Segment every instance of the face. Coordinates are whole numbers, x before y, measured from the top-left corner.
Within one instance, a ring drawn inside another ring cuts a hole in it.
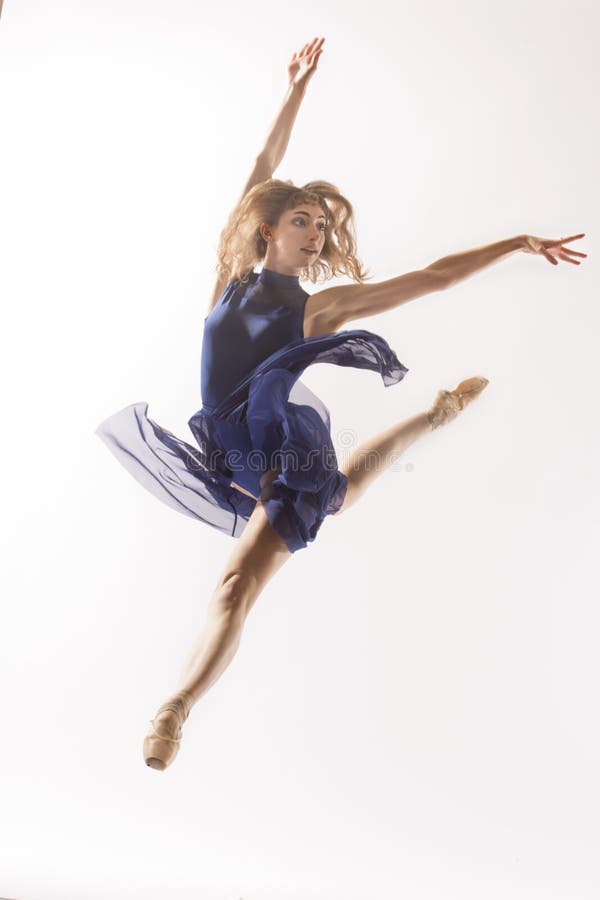
[[[267,250],[263,264],[265,268],[285,274],[299,274],[300,270],[316,260],[323,247],[325,240],[325,213],[319,204],[301,203],[292,210],[284,211],[274,229],[264,223],[261,227],[261,233],[267,244]]]

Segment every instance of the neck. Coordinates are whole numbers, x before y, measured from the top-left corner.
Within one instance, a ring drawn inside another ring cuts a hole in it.
[[[282,286],[287,285],[291,285],[295,286],[299,285],[299,275],[295,273],[288,273],[275,270],[264,265],[259,276],[260,280],[266,282],[270,282],[274,284],[278,284]]]

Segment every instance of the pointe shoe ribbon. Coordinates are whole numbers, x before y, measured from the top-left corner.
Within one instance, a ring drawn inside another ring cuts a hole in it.
[[[144,759],[147,765],[158,770],[163,770],[171,764],[178,752],[182,737],[181,730],[183,724],[187,718],[192,705],[192,700],[189,694],[181,690],[168,701],[160,706],[154,718],[149,720],[152,726],[151,732],[145,737],[143,749]],[[179,736],[175,738],[160,734],[154,724],[160,712],[172,711],[176,714],[178,726],[180,730]]]
[[[476,397],[480,394],[490,381],[486,377],[474,376],[464,380],[452,391],[440,390],[433,405],[427,414],[432,430],[454,419],[461,410]]]

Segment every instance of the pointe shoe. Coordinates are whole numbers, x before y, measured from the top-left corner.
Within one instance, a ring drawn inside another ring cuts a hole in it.
[[[463,408],[480,394],[490,381],[485,377],[475,376],[464,380],[452,391],[440,390],[437,395],[434,403],[427,414],[431,428],[434,429],[454,419]]]
[[[144,740],[143,753],[146,764],[154,769],[163,770],[171,764],[177,755],[182,736],[181,731],[182,726],[188,716],[193,704],[192,696],[183,690],[173,695],[169,701],[160,706],[154,719],[150,720],[152,728]],[[155,719],[163,712],[169,710],[175,712],[179,729],[179,737],[172,738],[166,734],[167,726],[159,722],[157,727],[162,728],[162,733],[158,732],[154,726]]]

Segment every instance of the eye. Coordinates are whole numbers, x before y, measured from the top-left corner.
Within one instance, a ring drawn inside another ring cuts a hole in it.
[[[302,219],[304,218],[299,217],[292,221],[296,222],[300,222],[302,224],[306,224],[306,220]],[[322,231],[326,231],[326,227],[325,223],[321,222],[319,224],[320,228],[322,225]]]

